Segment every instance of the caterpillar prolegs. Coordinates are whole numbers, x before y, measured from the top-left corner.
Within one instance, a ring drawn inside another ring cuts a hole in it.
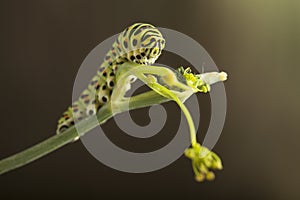
[[[75,121],[79,121],[90,115],[95,115],[98,109],[99,109],[109,101],[116,83],[116,76],[118,68],[120,68],[124,62],[133,62],[138,64],[149,65],[153,64],[157,60],[161,53],[161,52],[165,45],[165,40],[160,31],[151,24],[140,23],[136,23],[125,29],[122,33],[121,32],[106,55],[96,74],[89,83],[88,88],[83,91],[78,100],[73,103],[63,114],[63,115],[59,120],[57,130],[57,134],[64,132],[65,130],[74,125]]]

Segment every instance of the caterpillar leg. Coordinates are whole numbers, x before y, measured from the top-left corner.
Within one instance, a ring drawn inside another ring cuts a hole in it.
[[[116,83],[115,82],[115,71],[114,69],[109,67],[109,69],[108,67],[105,71],[106,83],[107,87],[111,90],[113,89]]]

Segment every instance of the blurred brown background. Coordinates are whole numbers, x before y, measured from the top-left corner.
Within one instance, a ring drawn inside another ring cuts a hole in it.
[[[95,46],[108,37],[121,31],[127,26],[137,21],[148,22],[157,26],[174,29],[190,36],[204,46],[221,70],[228,72],[229,80],[225,83],[228,100],[228,110],[226,122],[222,135],[214,150],[223,158],[224,170],[216,174],[216,181],[198,184],[194,181],[190,162],[183,156],[171,165],[158,171],[144,174],[128,174],[108,168],[93,158],[79,142],[67,146],[31,164],[1,176],[0,181],[1,199],[19,199],[23,198],[40,199],[81,199],[86,197],[91,199],[120,198],[169,198],[176,197],[189,199],[193,197],[199,199],[299,199],[300,172],[299,142],[300,136],[299,118],[300,110],[299,102],[300,46],[300,1],[286,0],[254,0],[171,1],[59,1],[0,1],[0,27],[0,52],[1,122],[0,159],[9,156],[49,137],[54,133],[57,120],[61,113],[71,102],[72,85],[78,68],[85,57]],[[128,138],[121,139],[126,147],[126,140],[132,145],[142,146],[148,149],[150,144],[163,145],[166,139],[162,136],[174,132],[171,125],[169,130],[159,134],[153,142],[133,141]],[[209,109],[204,106],[201,113],[203,127],[200,132],[205,132],[209,118]],[[111,120],[105,125],[112,135],[120,135]],[[162,60],[173,66],[182,65],[176,60],[169,60],[162,55]],[[199,95],[203,105],[210,104],[206,95]],[[136,111],[135,115],[143,115],[147,110]],[[175,106],[170,103],[166,106]]]

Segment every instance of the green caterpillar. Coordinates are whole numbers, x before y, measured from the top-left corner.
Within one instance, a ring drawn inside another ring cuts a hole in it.
[[[140,23],[136,23],[125,29],[122,33],[121,33],[113,44],[112,47],[105,56],[104,61],[99,68],[96,75],[92,79],[89,84],[87,89],[84,90],[77,101],[76,101],[64,112],[62,117],[58,120],[57,134],[64,132],[65,130],[74,125],[75,121],[79,121],[90,115],[94,115],[101,107],[109,101],[116,83],[116,78],[115,76],[119,67],[125,62],[132,62],[145,65],[152,65],[158,58],[165,45],[165,40],[160,31],[151,24]],[[135,76],[131,82],[135,81]],[[129,86],[125,88],[130,88],[130,84]]]

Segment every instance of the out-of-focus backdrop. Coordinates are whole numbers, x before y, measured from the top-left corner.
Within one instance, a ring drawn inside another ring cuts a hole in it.
[[[229,75],[229,80],[225,84],[228,101],[228,110],[225,126],[220,139],[214,149],[223,158],[224,170],[216,173],[216,180],[212,182],[198,183],[194,181],[190,161],[183,156],[166,168],[146,174],[130,174],[117,171],[107,167],[100,163],[90,155],[80,142],[69,145],[39,160],[24,167],[0,176],[1,198],[8,199],[30,198],[35,199],[64,199],[91,198],[96,199],[117,198],[168,198],[177,197],[188,199],[194,198],[203,199],[300,199],[300,175],[299,171],[300,159],[299,152],[300,128],[299,123],[300,103],[299,77],[300,73],[300,1],[286,0],[261,0],[159,1],[82,1],[0,1],[0,65],[1,111],[0,158],[11,155],[47,138],[54,134],[57,120],[61,113],[71,102],[72,87],[78,69],[84,58],[95,46],[108,37],[121,31],[127,26],[137,21],[148,22],[160,27],[170,28],[185,33],[201,44],[209,53],[221,70],[225,70]],[[171,135],[179,112],[175,104],[169,103],[165,107],[171,107],[174,118],[169,118],[166,130],[151,141],[134,140],[119,133],[112,119],[105,126],[113,141],[131,149],[147,150],[155,146],[162,146],[172,139]],[[201,109],[201,128],[199,136],[205,133],[209,120],[209,98],[205,95],[198,95],[199,100],[203,102]],[[186,63],[178,59],[169,59],[167,54],[159,60],[175,67]],[[141,117],[136,117],[137,124],[146,124],[149,119]],[[146,116],[147,108],[132,113],[138,116]]]

